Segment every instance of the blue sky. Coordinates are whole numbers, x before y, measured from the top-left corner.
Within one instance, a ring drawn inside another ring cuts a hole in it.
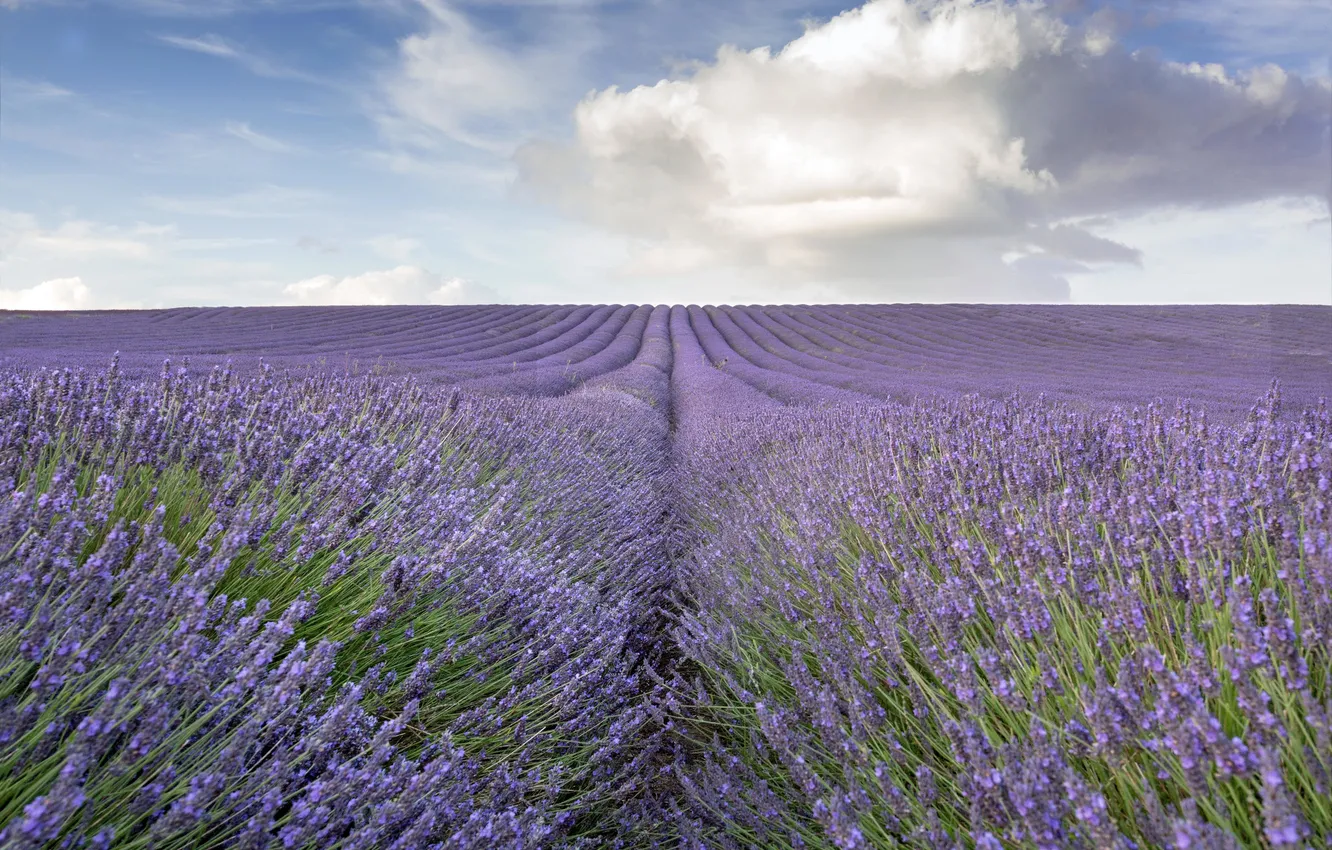
[[[1146,303],[1332,303],[1328,59],[1332,10],[1299,0],[1060,2],[1045,5],[897,0],[845,3],[673,0],[114,0],[0,0],[0,308],[38,309],[304,303],[777,303],[931,301]]]

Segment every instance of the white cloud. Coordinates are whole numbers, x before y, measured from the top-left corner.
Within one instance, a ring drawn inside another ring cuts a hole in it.
[[[251,129],[248,123],[228,121],[225,126],[225,132],[248,143],[259,149],[271,152],[282,153],[292,153],[298,150],[295,146],[269,136],[257,132]]]
[[[447,278],[416,266],[401,265],[392,269],[368,272],[354,276],[340,277],[321,275],[296,282],[285,287],[283,292],[289,303],[304,305],[358,305],[495,303],[499,299],[493,290],[458,277]]]
[[[16,256],[38,255],[81,258],[100,257],[147,260],[155,256],[160,246],[154,243],[174,235],[176,231],[174,225],[153,225],[139,223],[130,228],[115,227],[84,220],[66,221],[54,229],[41,228],[34,217],[28,214],[0,211],[0,259],[7,261]]]
[[[85,309],[90,306],[90,290],[79,277],[71,277],[47,280],[28,288],[13,290],[0,288],[0,309],[11,310],[72,310]]]
[[[1113,48],[1118,34],[1129,25],[1129,20],[1112,6],[1104,6],[1097,10],[1089,17],[1085,26],[1082,47],[1090,55],[1101,56]]]
[[[513,48],[475,28],[466,15],[444,0],[417,0],[429,16],[429,30],[400,39],[398,62],[379,78],[376,92],[365,104],[383,132],[394,143],[431,149],[441,137],[486,153],[510,155],[535,117],[549,111],[570,81],[582,55],[597,45],[600,37],[584,16],[577,14],[577,3],[550,3],[543,13],[542,40]],[[571,14],[560,7],[574,8]]]
[[[218,35],[208,34],[200,38],[190,38],[178,36],[166,35],[158,36],[159,40],[174,47],[219,57],[232,58],[239,56],[239,52]]]
[[[1068,29],[1058,19],[1035,13],[1035,4],[977,6],[964,2],[920,3],[918,10],[900,2],[871,2],[835,17],[824,25],[808,26],[804,35],[783,47],[779,57],[789,64],[808,63],[820,72],[824,83],[862,83],[877,77],[921,85],[938,84],[968,73],[979,73],[999,68],[1011,70],[1029,56],[1058,51]]]
[[[400,44],[403,76],[419,85],[396,93],[404,105],[411,106],[412,97],[429,98],[436,107],[450,106],[460,111],[482,109],[495,111],[520,109],[534,105],[535,100],[530,79],[526,79],[505,50],[488,44],[473,30],[465,16],[441,3],[425,2],[437,25],[428,34],[408,36]]]
[[[1328,194],[1328,88],[1273,66],[1230,75],[1222,67],[1173,65],[1114,46],[1117,20],[1096,14],[1080,30],[1060,22],[1037,4],[948,0],[873,0],[807,31],[780,50],[721,47],[713,64],[699,63],[691,77],[620,91],[614,86],[587,96],[574,110],[576,140],[571,147],[537,140],[518,150],[519,192],[557,204],[577,217],[637,240],[638,250],[620,273],[674,275],[710,267],[761,268],[778,287],[834,286],[847,295],[930,300],[1066,300],[1070,293],[1067,277],[1098,264],[1142,262],[1135,246],[1101,238],[1068,222],[1076,216],[1135,213],[1165,204],[1217,207],[1280,196]],[[1002,256],[1034,247],[1046,253],[1007,264]]]
[[[156,307],[233,302],[241,280],[263,276],[271,280],[276,270],[272,259],[254,259],[255,247],[278,243],[276,238],[215,235],[203,237],[180,235],[176,226],[142,223],[118,225],[72,218],[77,211],[67,208],[60,210],[58,224],[46,227],[32,214],[0,209],[0,281],[12,288],[7,301],[30,289],[29,282],[96,278],[95,306],[99,308]],[[36,290],[33,296],[72,298],[80,291],[75,285],[63,284]],[[249,296],[250,303],[263,302],[282,287],[272,283],[266,294],[261,288]]]

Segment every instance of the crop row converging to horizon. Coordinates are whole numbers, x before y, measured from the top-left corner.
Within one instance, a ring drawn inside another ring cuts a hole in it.
[[[1332,848],[1332,340],[1330,308],[615,307],[197,310],[0,315],[0,847],[9,848],[980,848]]]

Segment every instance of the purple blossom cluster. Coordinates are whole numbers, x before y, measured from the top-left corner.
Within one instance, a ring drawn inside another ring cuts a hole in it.
[[[698,678],[685,693],[697,755],[675,764],[684,792],[675,816],[695,846],[778,847],[1067,848],[1322,847],[1332,838],[1332,422],[1326,404],[1283,417],[1276,387],[1238,427],[1219,427],[1186,404],[1169,416],[1158,405],[1098,417],[1041,401],[935,400],[904,406],[852,406],[755,412],[716,425],[693,442],[684,498],[696,529],[682,569],[688,602],[676,635]]]
[[[0,555],[0,846],[10,847],[386,847],[605,846],[652,796],[650,763],[668,730],[645,698],[663,650],[660,608],[669,577],[659,519],[664,435],[657,418],[598,410],[566,400],[486,399],[383,378],[303,377],[264,368],[246,378],[219,366],[200,379],[167,364],[157,381],[126,381],[116,369],[0,373]]]

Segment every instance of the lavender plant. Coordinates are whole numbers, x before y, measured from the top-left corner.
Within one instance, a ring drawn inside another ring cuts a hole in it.
[[[1324,307],[1113,308],[952,305],[731,307],[547,306],[208,309],[0,315],[0,847],[575,847],[1266,848],[1332,846],[1332,684],[1329,522],[1332,427],[1323,397],[1332,384]],[[1289,411],[1275,390],[1251,410],[1245,404],[1278,372]],[[205,372],[161,366],[163,355],[190,356]]]
[[[266,369],[246,380],[219,368],[200,381],[167,367],[156,384],[124,382],[113,368],[99,376],[80,370],[0,374],[0,477],[10,483],[0,514],[0,765],[0,843],[7,847],[386,847],[549,846],[613,840],[621,801],[634,797],[653,744],[641,698],[657,636],[648,632],[664,565],[647,518],[660,511],[651,478],[659,433],[621,418],[616,430],[601,428],[577,405],[461,398],[383,379],[295,378]]]
[[[703,757],[676,766],[685,794],[676,816],[698,846],[793,847],[1321,847],[1332,835],[1332,659],[1330,655],[1332,420],[1325,406],[1282,419],[1275,389],[1238,429],[1217,428],[1185,405],[1168,418],[1159,406],[1097,419],[1042,403],[932,402],[904,408],[851,408],[739,418],[696,444],[693,498],[700,528],[688,572],[691,604],[677,634],[699,677],[690,691],[692,743]]]

